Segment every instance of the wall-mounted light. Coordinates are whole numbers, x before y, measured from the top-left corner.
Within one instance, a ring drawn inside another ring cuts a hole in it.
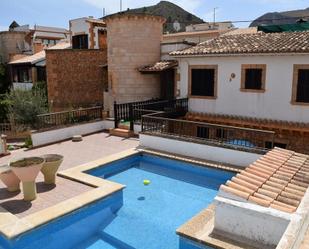
[[[232,73],[229,80],[231,82],[234,78],[235,80],[236,74],[235,73]]]

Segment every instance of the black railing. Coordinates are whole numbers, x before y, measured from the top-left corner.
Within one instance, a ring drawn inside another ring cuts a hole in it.
[[[161,135],[183,140],[220,146],[235,149],[240,149],[254,151],[259,153],[263,153],[269,149],[265,147],[265,141],[269,141],[273,148],[275,132],[271,131],[260,130],[238,127],[222,125],[217,125],[203,122],[199,122],[170,118],[166,113],[160,112],[148,114],[142,116],[142,131],[144,134]]]
[[[44,129],[56,128],[70,125],[74,124],[87,122],[91,121],[100,120],[103,118],[102,114],[103,108],[102,106],[98,106],[96,107],[79,109],[68,111],[50,113],[39,115],[37,117],[37,121],[36,126],[35,128],[39,130]]]
[[[121,120],[125,122],[130,122],[130,130],[133,130],[133,126],[134,122],[140,121],[142,116],[146,113],[152,113],[158,111],[162,111],[179,115],[177,116],[185,115],[188,110],[188,98],[183,99],[163,100],[156,99],[139,102],[135,102],[120,104],[114,103],[114,112],[115,128],[117,128]]]

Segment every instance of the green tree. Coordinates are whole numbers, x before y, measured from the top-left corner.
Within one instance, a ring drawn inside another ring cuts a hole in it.
[[[48,111],[47,98],[46,93],[41,89],[35,88],[31,90],[24,90],[18,89],[12,90],[6,95],[6,99],[8,106],[8,111],[9,119],[14,121],[16,124],[28,126],[32,128],[36,128],[37,120],[38,122],[37,115],[45,113]]]

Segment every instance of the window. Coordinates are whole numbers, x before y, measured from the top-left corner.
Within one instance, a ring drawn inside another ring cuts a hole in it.
[[[227,130],[221,129],[216,129],[216,138],[221,139],[227,139]]]
[[[208,139],[209,137],[209,128],[205,127],[202,127],[198,126],[197,129],[197,137],[201,138],[205,138]]]
[[[30,68],[26,67],[16,67],[13,69],[14,75],[14,82],[18,82],[22,83],[31,82],[30,74],[29,72]]]
[[[218,66],[214,65],[213,66],[209,65],[210,66],[193,66],[189,67],[189,92],[191,97],[204,98],[216,98],[217,94],[216,92],[217,90],[217,67]]]
[[[260,64],[256,65],[242,65],[241,86],[241,90],[248,91],[264,91],[265,89],[266,68],[266,65]]]
[[[38,82],[45,81],[46,81],[46,68],[44,67],[37,67],[37,80]]]
[[[72,45],[73,49],[88,49],[88,35],[76,35],[72,37]]]
[[[51,45],[51,46],[56,44],[56,40],[46,39],[42,39],[42,44],[47,46]]]
[[[295,64],[294,69],[293,89],[292,99],[292,103],[309,103],[309,65],[296,65]]]
[[[273,147],[272,147],[272,142],[270,141],[266,141],[265,144],[265,148],[270,149],[272,149],[274,147],[277,147],[285,149],[287,148],[287,144],[282,143],[274,142]]]

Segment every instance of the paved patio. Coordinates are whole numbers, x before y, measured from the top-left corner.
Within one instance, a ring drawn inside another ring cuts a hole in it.
[[[136,147],[138,146],[139,142],[137,138],[124,139],[119,137],[111,136],[107,133],[98,133],[84,137],[82,142],[77,142],[67,141],[31,150],[24,150],[24,149],[13,151],[11,155],[0,158],[0,165],[9,163],[10,160],[12,160],[28,156],[38,156],[44,154],[55,153],[64,155],[64,160],[60,168],[62,170],[74,167],[103,157]],[[0,206],[4,208],[19,217],[24,217],[68,199],[92,189],[92,187],[83,184],[59,177],[57,177],[57,186],[47,186],[43,184],[43,175],[40,173],[37,179],[38,198],[34,201],[28,202],[23,201],[22,193],[9,193],[6,189],[2,182],[0,182]]]

